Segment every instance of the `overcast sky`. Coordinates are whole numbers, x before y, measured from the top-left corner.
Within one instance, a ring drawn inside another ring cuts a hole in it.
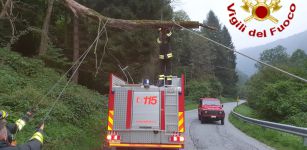
[[[283,7],[277,12],[270,14],[280,21],[276,24],[268,20],[263,22],[261,22],[254,20],[246,24],[248,29],[268,29],[279,26],[285,21],[290,11],[290,4],[295,3],[297,8],[294,14],[295,16],[288,27],[282,32],[278,33],[274,36],[270,36],[266,38],[260,38],[250,37],[247,31],[244,33],[241,32],[229,23],[229,12],[227,9],[228,6],[234,2],[235,2],[235,8],[237,15],[236,15],[238,19],[243,21],[246,18],[251,15],[240,8],[241,5],[243,4],[241,0],[177,0],[172,6],[177,10],[184,10],[189,16],[193,20],[202,22],[206,17],[209,11],[213,10],[218,17],[221,23],[227,27],[232,37],[234,43],[237,49],[241,49],[261,45],[283,38],[302,32],[307,30],[307,0],[281,0],[281,4]],[[255,0],[250,1],[255,2]],[[267,1],[270,2],[270,0]]]

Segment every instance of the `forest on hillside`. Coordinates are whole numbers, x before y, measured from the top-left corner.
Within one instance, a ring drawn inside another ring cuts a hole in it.
[[[98,29],[103,27],[104,23],[82,15],[76,16],[62,1],[52,0],[25,0],[21,1],[9,0],[1,0],[3,5],[0,5],[1,11],[0,34],[0,47],[7,47],[13,51],[20,52],[23,56],[32,57],[37,57],[41,59],[45,62],[46,66],[51,67],[62,73],[66,71],[87,49],[96,37]],[[75,75],[73,81],[89,88],[94,89],[102,93],[106,93],[107,89],[109,73],[114,73],[124,78],[121,68],[129,67],[125,70],[131,74],[130,82],[139,82],[143,78],[149,78],[154,84],[160,69],[155,64],[159,63],[158,54],[159,49],[156,39],[158,36],[158,29],[146,29],[126,30],[108,27],[102,35],[97,45],[94,46],[85,61]],[[238,78],[235,69],[235,61],[236,57],[234,53],[210,43],[209,42],[181,29],[173,28],[172,47],[174,55],[173,64],[173,75],[185,74],[187,78],[187,83],[193,84],[195,80],[202,81],[203,85],[196,85],[204,88],[206,94],[196,96],[219,96],[236,97],[237,92],[236,83]],[[171,0],[150,0],[146,1],[138,0],[127,1],[123,0],[78,0],[79,3],[96,11],[105,16],[113,18],[131,20],[177,20],[186,21],[190,20],[187,14],[183,11],[174,12],[171,6]],[[234,47],[227,28],[221,24],[214,12],[210,11],[207,17],[204,13],[204,23],[212,27],[216,28],[216,30],[209,30],[205,28],[195,29],[195,31],[232,48]],[[215,87],[214,93],[205,89],[209,87]],[[7,7],[7,2],[12,4]]]

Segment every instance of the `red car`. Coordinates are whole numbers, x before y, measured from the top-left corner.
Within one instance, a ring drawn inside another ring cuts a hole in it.
[[[216,98],[201,98],[199,102],[198,113],[198,118],[201,122],[203,124],[207,121],[218,121],[220,120],[222,125],[224,125],[224,123],[225,113],[223,109],[223,105],[221,105],[220,100]]]

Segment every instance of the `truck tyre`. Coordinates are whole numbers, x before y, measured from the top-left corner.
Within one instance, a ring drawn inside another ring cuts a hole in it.
[[[224,125],[224,117],[221,121],[221,125]]]
[[[205,121],[204,117],[201,117],[201,124],[204,124],[205,122]]]
[[[198,113],[198,120],[201,120],[201,117]]]

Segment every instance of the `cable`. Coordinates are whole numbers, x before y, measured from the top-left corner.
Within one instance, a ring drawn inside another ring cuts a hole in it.
[[[86,57],[90,51],[92,49],[89,49],[86,53],[86,54],[82,59],[75,70],[74,71],[72,75],[69,79],[66,84],[62,90],[53,104],[51,108],[46,114],[42,122],[44,122],[52,111],[57,103],[57,102],[60,98],[66,89],[72,79],[74,75],[77,71]]]
[[[79,60],[86,54],[88,50],[86,50],[74,63],[65,73],[65,74],[61,76],[61,77],[49,90],[41,99],[34,107],[30,108],[29,112],[30,111],[33,112],[33,111],[35,112],[37,108],[48,95],[52,92],[55,87],[57,87],[60,82],[61,80],[62,82],[62,78],[63,80],[65,76],[66,78],[66,76],[74,66],[78,64]],[[17,134],[20,132],[18,132],[14,135],[17,136]],[[37,95],[37,97],[35,99],[39,97]]]
[[[98,63],[97,58],[98,60],[97,56],[97,52],[98,42],[96,42],[94,50],[95,60],[95,66],[97,71],[98,67]],[[100,31],[101,25],[102,20],[100,18],[99,20],[99,26],[97,32],[97,34],[98,36]]]
[[[66,71],[64,75],[61,76],[61,77],[49,90],[41,99],[35,106],[36,107],[33,107],[29,110],[33,110],[33,109],[35,110],[47,96],[52,92],[55,87],[57,87],[60,82],[61,80],[62,82],[62,78],[63,80],[65,76],[66,77],[71,70],[78,64],[80,60],[87,52],[93,44],[76,60],[70,68]],[[100,34],[104,32],[101,31],[105,31],[101,29],[100,32]],[[105,28],[105,25],[104,26]],[[100,30],[100,27],[99,28]]]
[[[90,47],[89,47],[84,56],[80,62],[77,67],[74,71],[72,75],[69,79],[66,84],[62,90],[53,104],[51,108],[46,114],[42,122],[44,122],[50,114],[54,108],[57,102],[61,97],[67,87],[72,79],[74,75],[77,71],[86,57],[90,51],[92,47],[94,44],[94,43],[98,42],[98,40],[100,36],[100,35],[101,34],[97,35],[97,37]]]
[[[108,43],[109,39],[108,38],[108,34],[107,30],[105,30],[106,42],[105,40],[104,48],[101,58],[100,63],[99,61],[99,65],[96,71],[95,78],[96,78],[98,74],[102,64],[104,57],[106,53],[106,47]]]
[[[183,28],[183,29],[188,31],[192,33],[209,41],[215,44],[225,48],[236,53],[238,53],[238,54],[250,59],[261,64],[269,67],[279,71],[292,77],[300,80],[307,83],[307,79],[305,79],[299,76],[293,74],[284,70],[269,64],[253,58],[247,55],[235,50],[236,49],[230,48],[218,42],[211,39],[200,34],[193,31],[182,26],[174,21],[173,20],[174,24],[175,24],[179,27]]]
[[[125,72],[126,70],[129,76],[132,81],[133,85],[134,83],[134,81],[130,74],[130,72],[126,69],[128,68],[124,69],[121,67],[121,63],[111,52],[107,53],[118,63],[118,66],[125,76],[128,84],[128,78]]]
[[[61,77],[52,87],[53,88],[50,88],[48,92],[44,95],[43,96],[39,102],[34,106],[36,107],[33,107],[29,110],[36,109],[37,106],[40,105],[43,100],[52,92],[55,87],[57,87],[60,82],[61,81],[65,78],[63,77],[66,77],[69,72],[78,64],[80,59],[86,54],[87,50],[73,63],[73,64]]]
[[[77,71],[85,59],[86,57],[89,53],[95,43],[98,42],[99,38],[101,37],[101,33],[105,30],[106,30],[106,25],[108,22],[108,21],[107,19],[103,27],[99,33],[98,34],[96,38],[87,50],[84,56],[80,62],[77,67],[74,71],[72,75],[69,79],[64,87],[60,93],[57,98],[54,102],[52,106],[49,110],[45,115],[45,116],[42,121],[43,122],[47,121],[46,120],[49,116],[52,111],[55,107],[58,101],[61,97],[67,87],[72,79],[74,75]]]
[[[131,75],[130,76],[130,72],[127,70],[128,68],[124,71],[128,71],[127,72],[132,82],[133,85],[134,83],[134,81]]]
[[[119,63],[118,66],[119,67],[126,78],[126,82],[129,83],[128,77],[125,72],[124,69],[124,67],[123,69]]]

